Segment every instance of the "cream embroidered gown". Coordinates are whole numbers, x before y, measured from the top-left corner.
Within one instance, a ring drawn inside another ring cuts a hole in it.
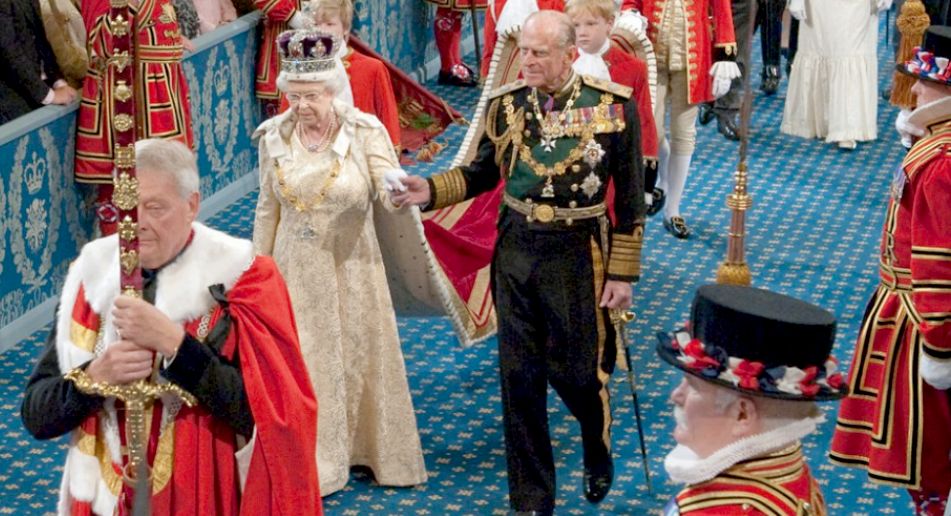
[[[309,153],[297,138],[290,112],[264,123],[255,135],[263,135],[260,144],[261,185],[254,226],[254,243],[258,253],[272,255],[286,280],[292,301],[303,354],[318,398],[317,464],[322,497],[345,487],[351,465],[369,466],[381,485],[407,486],[425,482],[426,473],[393,307],[374,223],[374,210],[382,209],[384,171],[400,167],[385,130],[377,119],[335,101],[341,127],[332,147],[321,153]],[[339,168],[338,177],[329,176]]]

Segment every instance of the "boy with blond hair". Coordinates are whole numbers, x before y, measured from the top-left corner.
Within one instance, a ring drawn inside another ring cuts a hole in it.
[[[656,181],[657,139],[646,64],[642,60],[613,44],[610,37],[617,12],[615,0],[566,0],[565,12],[571,18],[575,28],[578,56],[572,67],[578,73],[632,87],[640,121],[641,149],[645,165],[645,200],[648,205],[648,214],[654,214],[659,210],[665,193],[655,190],[654,185]],[[609,213],[613,213],[613,189],[609,184],[608,197]]]

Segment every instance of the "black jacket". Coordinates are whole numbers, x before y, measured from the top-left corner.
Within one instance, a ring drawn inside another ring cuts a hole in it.
[[[0,125],[40,107],[55,81],[63,77],[57,65],[54,54],[47,40],[37,0],[0,0]],[[41,77],[45,73],[46,77],[45,82]]]

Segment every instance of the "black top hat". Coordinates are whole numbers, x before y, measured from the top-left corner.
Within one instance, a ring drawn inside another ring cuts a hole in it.
[[[896,64],[896,69],[900,72],[921,79],[945,85],[951,85],[951,69],[948,65],[951,58],[951,27],[945,26],[932,25],[927,29],[922,46],[916,48],[914,58],[906,62]]]
[[[693,301],[690,330],[682,329],[671,334],[659,333],[658,355],[669,363],[695,376],[747,394],[797,401],[817,401],[839,399],[848,393],[841,374],[836,371],[836,362],[830,355],[834,342],[836,323],[834,316],[824,309],[791,297],[756,288],[727,285],[706,285],[699,288]]]

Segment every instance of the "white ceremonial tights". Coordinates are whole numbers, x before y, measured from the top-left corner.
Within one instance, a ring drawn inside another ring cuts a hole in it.
[[[667,200],[664,209],[664,215],[668,220],[672,217],[680,215],[680,205],[690,165],[692,154],[683,154],[671,153],[667,164],[665,182],[668,188],[666,191],[667,195]]]

